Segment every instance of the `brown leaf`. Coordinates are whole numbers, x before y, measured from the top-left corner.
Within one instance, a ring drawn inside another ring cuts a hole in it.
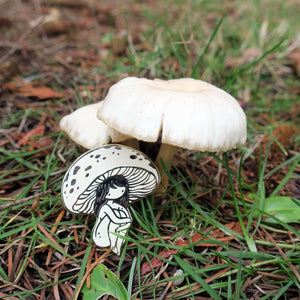
[[[39,136],[44,134],[45,130],[45,128],[44,123],[46,119],[46,115],[43,115],[41,120],[39,124],[32,129],[21,138],[21,140],[19,140],[18,145],[20,146],[29,144],[30,139],[35,136]]]
[[[48,149],[44,149],[43,152],[48,155],[50,155],[51,150],[50,149],[52,149],[55,143],[55,142],[52,138],[48,137],[41,137],[36,140],[29,141],[28,145],[29,144],[31,145],[29,149],[27,150],[32,151],[35,149],[37,149],[48,148]],[[49,147],[52,146],[51,148]]]
[[[57,92],[48,87],[44,86],[36,86],[36,87],[29,84],[27,85],[25,85],[19,89],[21,95],[25,97],[36,97],[39,99],[58,98],[63,98],[64,96],[64,94]]]
[[[156,257],[151,260],[151,264],[150,264],[147,262],[142,265],[141,270],[141,274],[142,276],[152,271],[152,269],[156,268],[161,266],[163,262],[160,258]],[[174,249],[169,249],[171,250],[164,250],[159,253],[159,256],[163,258],[167,258],[172,255],[177,254],[178,250]]]
[[[50,88],[46,86],[41,85],[41,83],[37,82],[24,83],[23,81],[18,81],[17,84],[13,82],[4,85],[3,88],[12,92],[15,92],[18,96],[27,97],[33,97],[37,98],[41,100],[52,98],[61,98],[66,97],[64,93],[57,92]]]
[[[19,146],[25,145],[28,144],[28,143],[31,138],[32,137],[44,134],[45,130],[45,126],[42,124],[40,124],[38,125],[27,133],[18,143]]]
[[[20,298],[10,296],[8,299],[9,294],[7,294],[0,292],[0,297],[3,297],[3,300],[5,298],[6,299],[13,300],[17,300]]]

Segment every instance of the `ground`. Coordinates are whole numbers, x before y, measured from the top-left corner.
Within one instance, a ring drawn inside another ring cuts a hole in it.
[[[0,2],[0,113],[1,117],[0,156],[0,299],[81,299],[84,284],[87,289],[95,283],[91,273],[101,262],[114,273],[133,299],[299,299],[300,281],[299,269],[300,227],[298,218],[300,189],[299,114],[300,75],[299,1],[259,1],[164,1],[30,0],[4,1]],[[247,115],[248,137],[246,145],[225,153],[203,153],[181,149],[177,151],[169,175],[170,183],[165,195],[151,196],[132,205],[131,210],[134,221],[120,256],[94,246],[91,237],[95,216],[74,216],[66,211],[60,197],[61,181],[70,164],[86,150],[69,139],[59,128],[59,119],[81,106],[104,99],[110,87],[119,80],[128,76],[168,79],[191,77],[207,81],[225,90],[236,98]],[[276,210],[275,216],[270,207]]]

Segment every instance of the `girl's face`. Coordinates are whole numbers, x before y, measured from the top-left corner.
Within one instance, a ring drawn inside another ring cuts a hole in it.
[[[125,187],[123,186],[116,186],[112,187],[109,187],[109,189],[108,193],[106,197],[107,199],[111,199],[112,200],[120,198],[125,192]]]

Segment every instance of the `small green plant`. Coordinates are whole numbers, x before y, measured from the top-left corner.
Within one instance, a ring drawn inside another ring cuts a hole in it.
[[[83,296],[83,300],[92,300],[99,299],[106,295],[110,295],[120,300],[128,300],[130,299],[127,293],[126,289],[119,278],[104,265],[101,264],[95,268],[92,274],[91,279],[91,285],[89,289],[86,282],[82,289]]]
[[[291,197],[281,196],[271,196],[269,197],[264,199],[262,204],[263,208],[263,212],[267,213],[267,214],[275,217],[269,217],[264,220],[265,221],[271,223],[278,223],[277,219],[283,222],[287,223],[298,222],[300,218],[300,201],[296,199]]]

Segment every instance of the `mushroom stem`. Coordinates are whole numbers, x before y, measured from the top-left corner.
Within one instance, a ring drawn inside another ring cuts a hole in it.
[[[129,140],[125,140],[121,142],[123,145],[131,147],[137,150],[139,150],[139,141],[136,139],[127,139]]]
[[[173,157],[177,149],[177,147],[172,145],[164,144],[162,144],[160,148],[159,152],[156,158],[155,163],[161,175],[161,182],[159,186],[155,192],[158,194],[162,194],[166,191],[169,180],[166,170],[169,170],[172,160]],[[165,169],[163,165],[163,163],[165,165]]]

